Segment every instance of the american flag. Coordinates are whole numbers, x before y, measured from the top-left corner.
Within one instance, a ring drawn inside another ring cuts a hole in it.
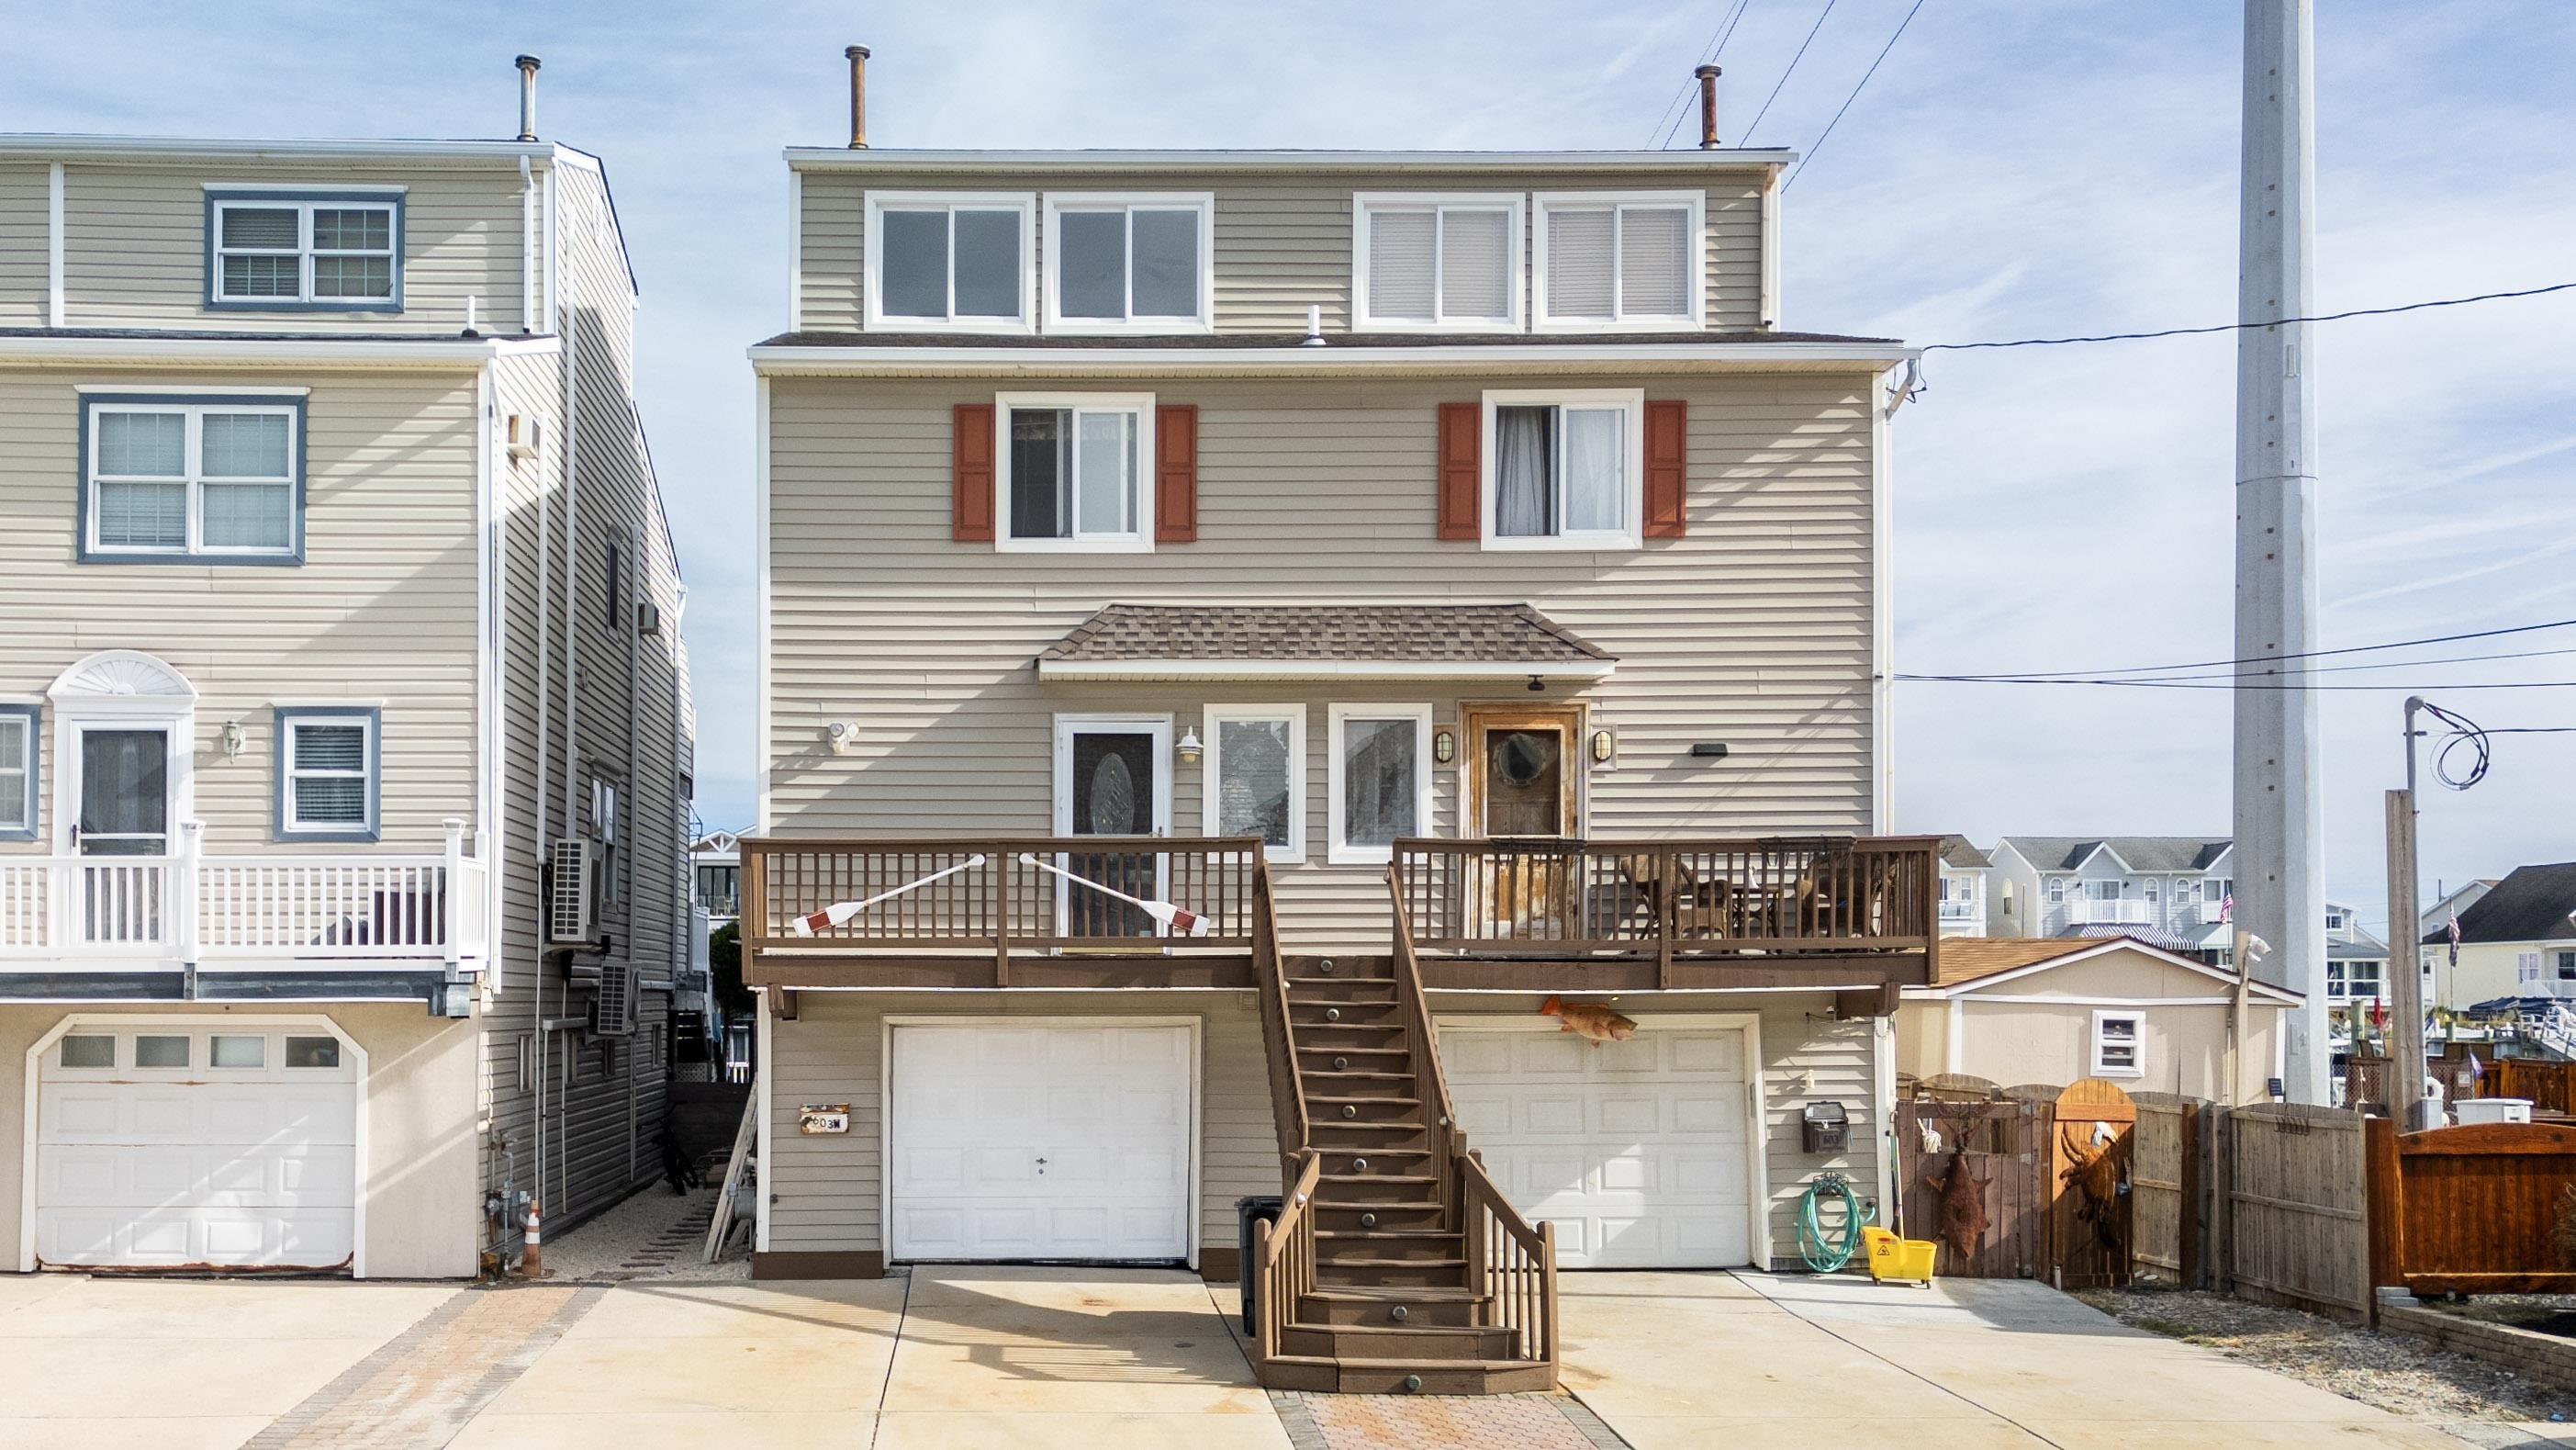
[[[2231,891],[2224,895],[2221,902],[2219,920],[2221,924],[2231,924],[2233,911],[2233,896]]]
[[[2447,932],[2448,936],[2448,964],[2455,969],[2458,965],[2461,931],[2455,907],[2448,912]]]

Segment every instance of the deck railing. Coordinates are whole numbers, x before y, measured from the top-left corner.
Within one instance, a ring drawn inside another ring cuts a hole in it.
[[[1255,942],[1256,879],[1263,845],[1256,838],[1044,837],[831,840],[795,838],[741,840],[743,945],[752,950],[915,955],[980,954],[1006,963],[1013,953],[1063,952],[1250,953]],[[1121,896],[1167,904],[1205,920],[1204,934],[1176,929]],[[871,900],[877,903],[806,935],[795,930],[796,921],[835,905]]]
[[[355,965],[397,960],[477,963],[489,956],[487,845],[467,856],[462,822],[449,822],[444,851],[436,854],[384,854],[369,850],[283,854],[206,854],[195,822],[182,827],[174,851],[165,855],[0,856],[0,963],[156,964],[200,963],[212,968],[274,964]]]
[[[1296,1313],[1302,1296],[1313,1292],[1316,1285],[1316,1212],[1313,1206],[1323,1164],[1322,1153],[1304,1149],[1289,1162],[1280,1216],[1275,1222],[1255,1219],[1253,1245],[1256,1285],[1255,1364],[1273,1361],[1281,1356],[1281,1331]]]
[[[1426,953],[1543,955],[1552,957],[1751,953],[1775,954],[1922,951],[1938,936],[1938,840],[1930,837],[1804,838],[1650,841],[1406,839],[1395,844],[1393,881],[1416,948]]]

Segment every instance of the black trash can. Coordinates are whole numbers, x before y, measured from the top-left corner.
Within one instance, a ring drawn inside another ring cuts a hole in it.
[[[1236,1204],[1239,1221],[1239,1270],[1242,1324],[1246,1335],[1257,1335],[1257,1306],[1255,1289],[1258,1266],[1256,1259],[1254,1226],[1257,1220],[1276,1223],[1283,1211],[1283,1199],[1278,1196],[1239,1197]]]

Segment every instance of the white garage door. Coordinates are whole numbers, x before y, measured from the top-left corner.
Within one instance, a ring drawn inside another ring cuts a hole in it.
[[[896,1025],[892,1029],[888,1254],[898,1261],[1070,1260],[1171,1262],[1186,1259],[1191,1151],[1192,1034],[1180,1026],[1092,1026],[1054,1023]]]
[[[1560,1265],[1571,1268],[1719,1267],[1751,1262],[1752,1203],[1746,1032],[1739,1026],[1643,1026],[1629,1042],[1593,1045],[1569,1033],[1477,1026],[1473,1019],[1442,1019],[1439,1030],[1444,1067],[1463,1127],[1504,1195],[1531,1220],[1555,1223]]]
[[[355,1244],[356,1152],[355,1064],[335,1036],[313,1029],[76,1027],[45,1051],[40,1067],[35,1251],[48,1266],[171,1268],[187,1266],[328,1268],[349,1264]]]

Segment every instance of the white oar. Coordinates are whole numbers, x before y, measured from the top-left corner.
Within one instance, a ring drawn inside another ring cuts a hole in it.
[[[1163,901],[1144,899],[1133,896],[1048,863],[1031,854],[1022,853],[1019,859],[1027,864],[1052,873],[1074,883],[1135,906],[1170,931],[1189,936],[1207,936],[1212,924],[1206,916]]]
[[[979,853],[970,856],[959,864],[861,900],[833,904],[821,910],[790,920],[790,929],[796,935],[809,937],[828,927],[840,927],[861,912],[887,900],[915,891],[947,877],[985,864],[987,858]]]

